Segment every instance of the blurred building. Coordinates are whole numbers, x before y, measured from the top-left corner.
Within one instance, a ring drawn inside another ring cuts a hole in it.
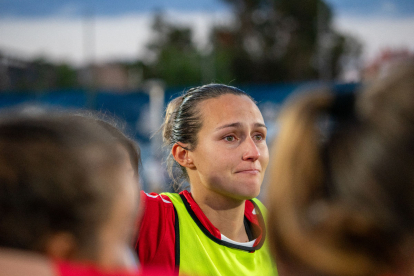
[[[0,91],[5,92],[13,92],[24,91],[28,92],[47,91],[53,91],[65,89],[75,89],[84,88],[114,92],[124,92],[133,90],[137,90],[142,81],[142,72],[127,65],[121,62],[117,62],[101,64],[80,68],[76,68],[68,64],[62,63],[52,63],[43,58],[30,59],[26,58],[22,55],[4,51],[0,51]]]
[[[22,82],[26,82],[26,81],[34,78],[32,67],[30,62],[21,57],[15,55],[10,53],[0,52],[0,91],[5,91],[12,90],[22,85]]]
[[[141,83],[142,79],[140,72],[131,69],[121,63],[105,63],[91,66],[78,70],[78,77],[81,87],[93,87],[93,89],[110,91],[120,93],[132,90],[136,90]]]

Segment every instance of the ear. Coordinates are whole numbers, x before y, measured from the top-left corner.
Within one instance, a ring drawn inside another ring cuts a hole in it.
[[[182,166],[190,169],[195,168],[195,166],[191,157],[190,156],[190,151],[187,149],[186,145],[178,142],[174,144],[172,148],[172,154],[175,160]]]
[[[47,256],[58,259],[72,259],[75,255],[77,250],[77,246],[75,238],[72,234],[65,232],[60,232],[54,234],[47,240],[45,248],[45,252]]]

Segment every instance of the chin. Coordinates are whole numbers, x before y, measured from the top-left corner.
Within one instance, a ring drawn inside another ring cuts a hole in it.
[[[241,191],[238,193],[239,197],[245,199],[243,200],[248,200],[254,198],[256,198],[260,193],[260,185],[259,188],[252,189]]]
[[[260,192],[260,188],[259,191],[258,191],[254,193],[250,194],[248,199],[257,198],[255,197],[259,196]]]
[[[261,180],[255,179],[239,179],[234,180],[227,181],[226,185],[221,186],[220,188],[215,191],[229,198],[240,200],[248,200],[256,197],[260,194],[261,188]]]

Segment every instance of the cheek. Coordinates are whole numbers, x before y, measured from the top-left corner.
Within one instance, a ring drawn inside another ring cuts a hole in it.
[[[226,154],[222,154],[221,152],[216,152],[214,155],[210,152],[208,156],[204,155],[205,156],[198,156],[197,162],[195,163],[197,168],[198,174],[205,183],[214,183],[216,184],[225,181],[226,177],[231,170],[231,162]]]
[[[215,147],[210,144],[206,142],[200,141],[198,145],[194,151],[190,152],[190,156],[189,157],[193,160],[194,164],[197,168],[197,170],[202,171],[209,171],[211,167],[212,167],[216,166],[214,160],[220,157],[220,153],[219,152]]]
[[[260,157],[259,159],[262,166],[263,171],[264,170],[266,169],[269,162],[269,153],[267,145],[265,144],[260,150]]]
[[[211,171],[214,172],[222,172],[227,170],[234,166],[236,162],[235,161],[236,157],[234,153],[235,152],[231,152],[220,150],[212,150],[209,157],[205,158],[205,162],[208,162],[208,166],[209,166]]]
[[[212,142],[208,141],[200,141],[198,146],[195,151],[192,152],[192,156],[193,160],[198,172],[204,179],[208,179],[214,182],[227,177],[238,164],[241,159],[241,154],[236,150],[225,147],[216,141]]]

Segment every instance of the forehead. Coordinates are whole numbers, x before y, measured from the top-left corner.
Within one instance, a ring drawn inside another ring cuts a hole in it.
[[[230,123],[239,122],[247,124],[264,123],[264,121],[261,113],[257,106],[249,97],[242,95],[225,94],[216,98],[206,100],[200,103],[199,108],[203,122],[203,127],[206,126],[216,127],[219,125]]]

